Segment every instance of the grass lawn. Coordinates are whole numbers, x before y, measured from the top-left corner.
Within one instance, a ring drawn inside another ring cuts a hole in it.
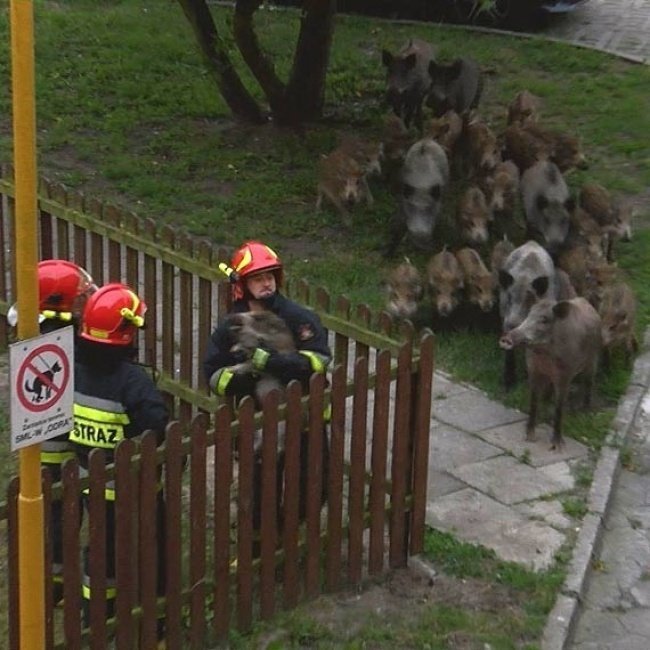
[[[85,193],[129,208],[160,223],[168,223],[231,247],[250,237],[261,239],[278,249],[292,278],[301,277],[378,310],[383,304],[380,282],[388,264],[381,254],[396,201],[385,187],[374,185],[375,207],[360,206],[348,231],[333,211],[315,212],[316,165],[320,155],[332,149],[342,131],[368,137],[378,137],[386,108],[383,103],[384,75],[379,52],[385,47],[394,51],[411,35],[433,41],[442,61],[463,54],[476,58],[488,74],[480,111],[497,132],[504,128],[506,104],[523,87],[543,97],[542,123],[580,136],[590,163],[590,169],[569,174],[567,181],[574,191],[586,180],[602,183],[614,193],[634,200],[641,209],[632,243],[618,245],[618,264],[626,271],[639,301],[639,333],[647,325],[650,312],[650,234],[647,204],[650,175],[647,135],[650,131],[650,67],[631,64],[603,54],[554,43],[469,32],[448,26],[400,25],[359,17],[339,16],[330,59],[324,119],[301,132],[235,124],[200,59],[191,30],[175,2],[63,0],[59,2],[36,0],[38,160],[40,173]],[[502,361],[495,334],[459,332],[438,334],[438,364],[459,379],[471,381],[511,406],[526,408],[524,386],[505,396],[497,380]],[[566,433],[599,448],[630,374],[622,358],[615,357],[609,374],[600,373],[597,412],[571,414],[566,417]],[[262,9],[255,14],[260,43],[274,58],[279,74],[286,75],[297,32],[299,13]],[[500,574],[523,600],[530,597],[524,582],[531,579],[544,592],[532,607],[543,619],[558,585],[556,573],[535,578],[504,569],[492,558],[474,558],[471,563],[488,582]],[[12,160],[8,10],[4,1],[0,15],[0,162]],[[231,45],[232,58],[250,89],[255,89],[230,37],[230,9],[211,7],[223,39]],[[444,206],[440,235],[450,232],[457,191],[450,191]],[[422,269],[428,256],[403,244],[399,251]],[[451,609],[445,613],[450,624],[470,629],[479,622],[463,623],[466,613]],[[514,647],[496,640],[497,631],[476,635],[497,647]],[[4,489],[11,463],[1,462],[0,485]],[[451,545],[446,552],[452,559],[463,555],[464,549]],[[0,460],[9,458],[8,449],[0,445]],[[364,638],[378,643],[369,630]],[[567,505],[577,514],[580,504]]]

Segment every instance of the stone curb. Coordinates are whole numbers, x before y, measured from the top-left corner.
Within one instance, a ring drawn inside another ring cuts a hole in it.
[[[595,469],[587,503],[588,511],[583,520],[573,550],[566,578],[556,602],[547,619],[541,642],[541,650],[565,650],[571,640],[580,611],[580,604],[586,592],[592,568],[592,560],[599,550],[604,525],[617,477],[620,470],[620,448],[626,441],[642,400],[650,385],[650,349],[646,345],[645,350],[635,361],[631,379],[625,394],[619,402],[616,415]],[[650,336],[650,327],[645,334],[646,343]]]

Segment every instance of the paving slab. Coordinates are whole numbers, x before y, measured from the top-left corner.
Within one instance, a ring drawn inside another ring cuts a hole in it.
[[[446,424],[433,421],[430,431],[430,440],[429,467],[434,470],[449,469],[503,454],[503,450],[478,438]]]
[[[509,456],[501,456],[463,466],[449,470],[451,474],[476,489],[504,504],[510,505],[543,497],[563,492],[566,488],[560,483],[534,468],[524,464]]]
[[[533,570],[542,570],[550,566],[556,553],[564,542],[564,535],[545,523],[524,517],[516,511],[473,489],[468,488],[435,500],[427,506],[426,524],[452,534],[462,540],[470,543],[479,544],[495,551],[496,555],[503,560],[519,563]]]
[[[514,422],[524,420],[527,416],[522,412],[508,408],[499,403],[489,399],[485,394],[477,390],[471,390],[440,400],[435,400],[432,404],[432,417],[447,424],[469,432],[477,432]]]
[[[526,459],[526,463],[536,467],[553,464],[560,461],[585,457],[588,455],[588,448],[581,443],[571,438],[566,437],[564,447],[560,450],[551,450],[549,442],[551,435],[551,428],[547,425],[537,426],[537,441],[525,441],[525,424],[522,420],[512,423],[481,431],[479,436],[489,443],[507,451],[515,457]]]
[[[427,501],[429,503],[436,499],[451,493],[458,491],[467,487],[465,483],[452,476],[447,471],[433,470],[430,469],[428,474]]]
[[[523,516],[528,518],[541,520],[559,530],[566,530],[574,525],[572,519],[565,514],[562,504],[557,500],[545,500],[541,501],[517,504],[514,506],[515,510]]]

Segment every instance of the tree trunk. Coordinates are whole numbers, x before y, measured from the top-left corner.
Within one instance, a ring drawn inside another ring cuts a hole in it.
[[[300,32],[291,75],[287,87],[283,114],[277,116],[278,121],[293,123],[316,119],[321,116],[324,102],[325,82],[334,28],[334,17],[336,13],[336,0],[304,0]]]
[[[252,123],[261,123],[265,121],[261,109],[242,83],[229,58],[225,48],[217,32],[216,26],[205,0],[178,0],[195,34],[201,52],[208,68],[215,79],[220,92],[233,114],[237,117]]]
[[[233,28],[235,40],[244,60],[259,83],[268,101],[272,114],[282,109],[285,87],[276,74],[272,61],[265,55],[261,49],[252,24],[253,15],[263,0],[237,0],[235,7]]]

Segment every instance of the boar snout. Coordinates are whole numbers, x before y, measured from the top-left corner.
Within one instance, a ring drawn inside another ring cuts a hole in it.
[[[486,313],[490,312],[493,308],[494,304],[494,300],[492,299],[484,299],[479,302],[479,306],[482,311]]]
[[[507,350],[511,350],[515,347],[510,333],[504,333],[501,337],[499,341],[499,345],[502,349]]]

